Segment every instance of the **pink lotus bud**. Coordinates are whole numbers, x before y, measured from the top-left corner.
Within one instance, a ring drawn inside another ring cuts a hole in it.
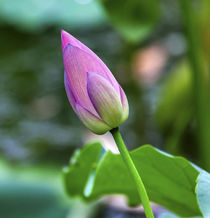
[[[65,70],[64,75],[65,87],[68,98],[74,110],[85,125],[93,132],[97,134],[102,134],[122,124],[128,118],[129,109],[126,95],[110,71],[98,56],[87,47],[68,33],[62,30],[61,34],[64,66]]]

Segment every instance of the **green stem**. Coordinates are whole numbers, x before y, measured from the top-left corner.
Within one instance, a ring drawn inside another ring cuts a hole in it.
[[[154,218],[153,212],[152,211],[147,193],[141,178],[135,166],[125,145],[118,128],[115,128],[110,131],[116,143],[122,157],[132,177],[136,184],[136,187],[138,191],[145,213],[147,218]]]
[[[210,146],[209,121],[208,100],[206,94],[206,82],[207,78],[205,78],[205,74],[202,63],[202,53],[200,45],[198,36],[199,28],[196,24],[196,22],[191,0],[179,0],[182,18],[183,23],[188,47],[188,55],[192,73],[193,91],[194,100],[195,104],[195,112],[197,124],[197,130],[199,142],[199,147],[201,150],[201,159],[203,162],[203,167],[210,169],[210,160],[209,156],[210,150]]]

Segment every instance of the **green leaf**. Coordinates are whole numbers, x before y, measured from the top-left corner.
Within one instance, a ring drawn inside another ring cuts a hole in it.
[[[150,33],[154,26],[157,22],[159,18],[160,12],[159,4],[157,0],[131,0],[133,1],[127,0],[120,0],[116,1],[110,0],[100,0],[105,9],[110,19],[113,24],[126,39],[130,41],[137,42],[146,37]]]
[[[70,196],[77,196],[75,195],[83,196],[84,194],[84,189],[87,182],[90,176],[94,169],[96,169],[98,160],[99,160],[100,154],[102,152],[102,148],[100,144],[96,143],[97,144],[89,144],[82,149],[81,151],[77,150],[74,154],[70,161],[70,167],[65,167],[63,170],[64,180],[66,188],[67,194],[68,192]]]
[[[200,170],[184,158],[171,156],[156,149],[148,144],[130,152],[132,158],[137,168],[140,173],[151,200],[161,205],[180,216],[199,216],[201,213],[197,201],[195,192],[196,180],[199,174]],[[139,204],[140,200],[137,194],[134,184],[120,155],[109,152],[103,153],[103,149],[100,143],[93,143],[85,146],[80,152],[69,167],[66,167],[63,172],[65,187],[69,196],[79,196],[88,201],[97,199],[103,195],[114,194],[123,194],[127,196],[129,204],[134,206]]]
[[[202,171],[198,177],[196,191],[197,195],[197,199],[199,204],[200,209],[203,215],[203,217],[208,218],[210,217],[210,174],[204,171]]]

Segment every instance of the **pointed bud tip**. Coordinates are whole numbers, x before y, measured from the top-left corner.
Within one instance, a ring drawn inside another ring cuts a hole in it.
[[[62,28],[61,33],[62,50],[64,51],[64,49],[66,46],[66,45],[70,43],[70,34],[64,30]]]
[[[61,38],[64,36],[68,36],[70,34],[68,32],[63,29],[61,31]]]

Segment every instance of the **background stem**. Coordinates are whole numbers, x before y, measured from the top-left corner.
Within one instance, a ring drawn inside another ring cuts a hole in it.
[[[140,196],[141,201],[147,218],[154,218],[153,212],[152,211],[147,193],[141,178],[134,164],[126,147],[120,133],[118,128],[116,128],[109,131],[111,132],[119,150],[122,157],[128,169],[136,184],[137,189]]]
[[[209,105],[207,95],[208,78],[205,74],[202,61],[203,61],[201,47],[199,43],[200,42],[198,37],[199,29],[200,27],[196,25],[196,22],[193,8],[192,7],[192,0],[179,0],[181,10],[181,14],[186,38],[188,47],[188,56],[191,68],[192,76],[193,87],[193,91],[195,110],[199,146],[201,163],[202,166],[207,169],[210,169],[210,160],[209,156],[210,152],[210,136],[209,132],[210,130],[210,126]]]

